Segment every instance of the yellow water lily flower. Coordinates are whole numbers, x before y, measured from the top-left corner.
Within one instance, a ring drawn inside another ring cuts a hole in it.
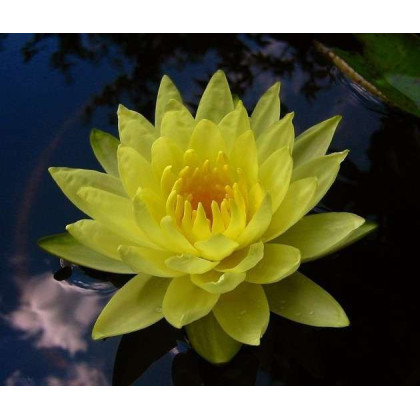
[[[93,330],[94,339],[124,334],[147,327],[163,318],[177,328],[185,327],[190,343],[201,356],[213,363],[228,362],[238,351],[241,344],[258,345],[269,323],[270,312],[304,324],[329,327],[348,326],[348,319],[339,304],[325,291],[297,270],[301,263],[325,256],[359,239],[375,227],[357,215],[346,213],[327,213],[306,215],[322,198],[333,183],[348,151],[325,155],[341,117],[333,117],[310,128],[295,139],[292,112],[280,119],[279,83],[274,84],[259,100],[250,117],[241,100],[234,102],[224,72],[217,71],[205,89],[194,117],[183,103],[180,93],[170,79],[164,75],[158,92],[154,125],[141,115],[122,106],[118,110],[118,125],[120,140],[99,130],[92,130],[91,145],[96,156],[106,173],[82,169],[50,168],[51,175],[67,197],[90,218],[68,225],[66,233],[43,238],[39,243],[44,250],[80,265],[113,273],[137,274],[113,296],[98,318]]]

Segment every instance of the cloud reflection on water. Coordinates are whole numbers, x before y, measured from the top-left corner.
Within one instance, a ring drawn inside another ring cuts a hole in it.
[[[86,351],[88,346],[87,337],[93,322],[103,306],[103,298],[93,291],[86,290],[75,287],[65,282],[58,282],[54,280],[51,273],[47,272],[30,278],[26,282],[19,282],[20,296],[17,308],[8,314],[3,316],[11,327],[24,333],[24,338],[34,340],[33,345],[38,349],[53,348],[59,348],[68,352],[71,356],[80,351]]]

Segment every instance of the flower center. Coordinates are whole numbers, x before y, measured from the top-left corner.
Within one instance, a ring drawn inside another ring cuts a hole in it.
[[[228,199],[233,197],[232,181],[233,181],[229,166],[223,162],[223,155],[219,154],[220,157],[213,167],[208,159],[200,166],[195,167],[187,166],[180,171],[179,178],[181,180],[179,193],[183,198],[191,203],[192,210],[196,210],[201,202],[206,214],[207,218],[211,220],[212,216],[212,202],[216,202],[219,207],[222,204],[223,200]]]

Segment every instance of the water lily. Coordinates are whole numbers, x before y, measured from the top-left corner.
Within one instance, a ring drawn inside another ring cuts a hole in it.
[[[191,344],[201,356],[213,363],[227,362],[237,353],[242,344],[257,345],[267,328],[271,312],[300,323],[316,326],[343,327],[350,323],[344,311],[331,295],[297,270],[301,263],[322,257],[354,242],[376,227],[355,214],[330,212],[307,215],[319,202],[333,183],[348,151],[326,154],[340,117],[333,117],[310,128],[295,138],[292,112],[280,119],[279,82],[268,89],[259,100],[250,117],[241,100],[234,100],[224,73],[218,70],[211,78],[201,98],[195,117],[183,103],[179,91],[168,77],[164,76],[158,92],[154,125],[141,115],[122,106],[118,110],[119,140],[103,131],[92,130],[91,146],[105,173],[90,170],[50,167],[50,174],[70,201],[90,217],[66,226],[67,233],[42,238],[39,243],[44,250],[79,265],[114,273],[135,274],[133,278],[116,292],[97,319],[93,332],[94,339],[118,335],[145,328],[164,318],[176,328],[184,327]]]

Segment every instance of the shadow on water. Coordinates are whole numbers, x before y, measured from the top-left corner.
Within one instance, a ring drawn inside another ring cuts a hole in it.
[[[283,35],[100,35],[33,35],[21,49],[28,66],[46,49],[51,69],[60,71],[68,83],[77,82],[77,67],[81,61],[98,67],[106,61],[118,74],[102,88],[92,91],[83,114],[87,121],[103,108],[114,110],[119,102],[126,103],[151,118],[157,86],[162,73],[166,72],[174,78],[191,106],[196,106],[198,96],[208,75],[221,66],[227,73],[234,93],[244,97],[249,109],[263,89],[276,79],[284,80],[287,106],[283,106],[282,113],[298,108],[297,123],[302,129],[315,122],[307,109],[326,118],[332,106],[339,108],[352,125],[347,127],[354,152],[366,150],[367,164],[352,156],[344,163],[338,180],[322,203],[328,210],[353,212],[378,222],[380,226],[375,233],[337,254],[303,266],[302,271],[336,297],[349,315],[351,327],[339,330],[307,327],[272,315],[269,328],[259,348],[245,346],[227,366],[212,366],[191,351],[182,332],[171,328],[163,320],[151,328],[122,336],[118,348],[107,347],[115,360],[112,377],[114,385],[143,384],[146,373],[170,357],[172,384],[185,385],[317,384],[326,385],[420,384],[420,336],[417,323],[419,286],[417,270],[418,247],[415,240],[420,234],[418,189],[420,154],[419,120],[414,117],[354,95],[350,83],[333,71],[330,63],[313,48],[313,36]],[[356,50],[360,47],[351,36],[326,36],[316,38],[331,46]],[[82,274],[73,275],[66,268],[57,275],[67,294],[68,285],[89,288]],[[104,289],[120,287],[128,278],[104,277],[103,273],[85,270],[95,284],[104,283]],[[80,370],[95,353],[88,348],[86,359],[78,363]],[[45,232],[50,233],[48,220],[44,224]],[[107,346],[112,339],[94,345]],[[158,383],[168,383],[167,379],[154,379]],[[369,123],[371,128],[367,134],[363,127]],[[93,300],[98,310],[101,302]],[[95,316],[89,313],[89,323]]]

